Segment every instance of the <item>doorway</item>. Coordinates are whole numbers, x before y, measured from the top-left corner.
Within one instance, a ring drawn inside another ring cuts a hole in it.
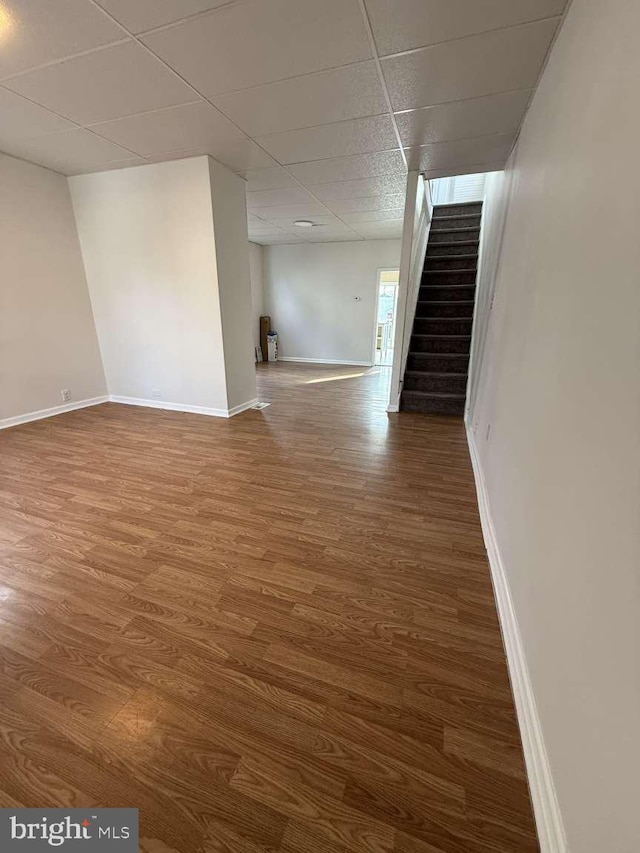
[[[391,366],[393,362],[393,350],[395,334],[398,292],[399,269],[384,269],[378,271],[378,280],[374,345],[374,365]]]

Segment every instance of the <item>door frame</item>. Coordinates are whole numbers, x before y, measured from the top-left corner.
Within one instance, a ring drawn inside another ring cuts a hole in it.
[[[392,267],[382,267],[377,269],[376,274],[376,280],[373,319],[373,329],[372,348],[371,363],[373,367],[376,367],[376,352],[378,307],[380,280],[380,274],[384,272],[398,272],[399,278],[399,266]],[[396,313],[394,317],[393,340],[394,347],[395,347],[397,327],[397,308],[399,288],[399,281],[395,284],[396,290],[396,299],[395,303]]]

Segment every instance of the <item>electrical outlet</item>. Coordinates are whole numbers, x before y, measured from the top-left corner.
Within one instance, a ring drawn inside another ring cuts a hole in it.
[[[152,397],[156,399],[160,399],[162,395],[160,389],[155,388],[153,389],[152,390]]]
[[[490,436],[491,428],[491,423],[489,423],[487,427],[485,441],[488,441]]]
[[[71,393],[69,389],[62,389],[61,391],[61,395],[63,402],[69,402],[71,399]]]

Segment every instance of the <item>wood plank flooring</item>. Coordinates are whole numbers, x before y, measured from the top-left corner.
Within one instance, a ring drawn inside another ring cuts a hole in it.
[[[521,748],[479,521],[462,421],[433,416],[385,413],[386,371],[278,363],[258,366],[259,394],[273,405],[226,420],[109,404],[6,430],[0,436],[0,806],[139,807],[142,853],[507,853],[537,850]]]

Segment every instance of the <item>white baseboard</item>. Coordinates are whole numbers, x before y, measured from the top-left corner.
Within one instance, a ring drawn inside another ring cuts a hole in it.
[[[232,417],[254,407],[258,402],[258,398],[256,398],[251,400],[244,403],[238,405],[228,410],[227,417]]]
[[[17,416],[0,420],[0,429],[4,429],[30,422],[44,419],[68,412],[84,408],[101,404],[109,401],[109,396],[101,396],[74,402],[66,403],[62,405],[46,409],[31,412]]]
[[[503,637],[522,741],[532,801],[540,843],[541,853],[567,853],[568,847],[536,705],[517,619],[492,518],[486,486],[474,436],[468,425],[467,435],[476,486],[482,529],[489,562],[499,618]]]
[[[389,413],[398,413],[400,410],[400,394],[398,394],[395,400],[390,400],[386,410]]]
[[[313,358],[292,357],[278,356],[279,361],[304,363],[337,365],[356,366],[370,367],[374,366],[372,362],[340,360]]]
[[[168,402],[154,399],[149,399],[112,395],[108,398],[110,402],[121,404],[138,406],[164,410],[197,414],[215,417],[228,418],[240,413],[252,407],[258,402],[257,398],[229,409],[220,409]]]

